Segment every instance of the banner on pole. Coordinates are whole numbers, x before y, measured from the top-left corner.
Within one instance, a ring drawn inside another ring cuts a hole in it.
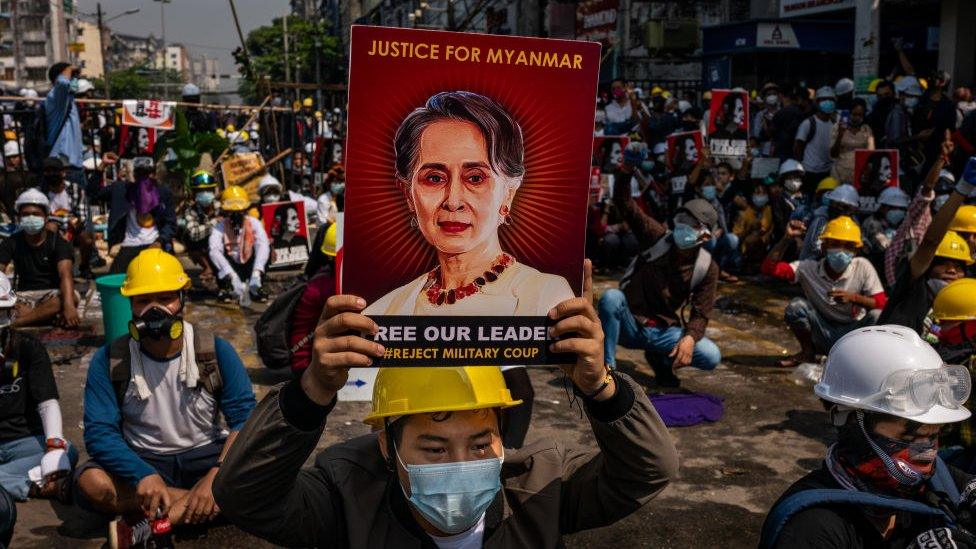
[[[175,126],[176,103],[170,101],[148,100],[123,100],[122,125],[150,128],[158,130],[172,130]]]

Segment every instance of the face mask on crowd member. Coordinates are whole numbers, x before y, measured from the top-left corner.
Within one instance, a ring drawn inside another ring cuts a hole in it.
[[[789,193],[792,194],[799,192],[802,186],[802,179],[798,176],[789,176],[784,179],[783,184],[784,189]]]
[[[824,239],[822,243],[822,247],[825,251],[825,259],[831,270],[838,274],[843,273],[851,263],[856,255],[857,245],[851,242],[840,240]]]
[[[170,341],[179,339],[183,333],[182,313],[183,309],[183,300],[180,292],[165,292],[133,296],[131,300],[133,318],[129,324],[129,334],[137,341],[147,340]]]
[[[674,218],[673,240],[676,246],[682,250],[687,250],[705,243],[711,238],[711,232],[705,227],[694,217],[686,212],[679,212]]]
[[[757,186],[753,193],[751,197],[751,202],[755,208],[761,210],[768,204],[769,200],[769,196],[766,191],[766,189],[761,186]]]
[[[818,102],[818,106],[821,112],[828,115],[833,115],[836,111],[836,101],[833,99],[825,99]]]
[[[717,188],[714,184],[708,183],[701,187],[701,197],[709,201],[717,199]]]
[[[215,197],[214,192],[210,191],[201,191],[195,194],[195,201],[200,205],[204,207],[208,207],[212,205],[214,201]]]
[[[888,226],[892,228],[897,228],[904,219],[907,213],[906,209],[890,207],[884,212],[884,219]]]
[[[46,212],[40,206],[32,205],[25,205],[20,207],[18,225],[26,234],[31,236],[39,234],[44,228],[46,221]]]

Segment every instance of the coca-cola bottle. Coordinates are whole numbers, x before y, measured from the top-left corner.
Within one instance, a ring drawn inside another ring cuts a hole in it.
[[[167,515],[164,514],[151,521],[152,538],[148,546],[155,549],[173,549],[174,547],[172,532],[172,526]]]

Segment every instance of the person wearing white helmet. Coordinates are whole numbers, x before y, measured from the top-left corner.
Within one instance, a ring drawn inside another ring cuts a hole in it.
[[[838,80],[833,89],[837,100],[837,107],[842,110],[850,110],[852,107],[852,103],[854,98],[855,84],[852,79],[845,77]]]
[[[777,175],[777,180],[784,190],[779,196],[773,199],[775,208],[775,203],[783,202],[791,212],[790,219],[796,219],[807,220],[812,213],[812,209],[808,198],[802,191],[802,181],[805,170],[802,164],[794,159],[787,159],[781,163]]]
[[[904,154],[909,153],[909,145],[918,141],[919,136],[914,134],[912,126],[912,115],[919,103],[923,90],[916,76],[904,76],[894,84],[899,100],[892,107],[885,122],[885,129],[884,136],[881,142],[883,148],[897,148]]]
[[[4,143],[3,150],[3,164],[5,171],[9,172],[20,171],[23,164],[23,151],[20,142],[16,140],[9,140]]]
[[[908,207],[911,199],[908,194],[898,187],[887,187],[879,194],[877,203],[879,208],[873,213],[862,220],[861,225],[864,235],[865,247],[864,254],[875,266],[880,271],[883,266],[883,255],[893,240],[898,228],[906,217]]]
[[[268,172],[259,180],[258,191],[259,198],[262,204],[274,203],[282,201],[282,196],[283,188],[279,180]]]
[[[80,321],[76,305],[77,301],[72,274],[73,266],[73,250],[71,244],[44,228],[51,207],[47,196],[39,190],[31,188],[20,194],[14,205],[20,230],[0,244],[0,272],[4,272],[11,262],[17,274],[16,284],[19,300],[13,325],[17,327],[48,323],[56,319],[68,326],[77,326]]]
[[[58,499],[67,504],[71,470],[77,461],[78,451],[68,443],[64,435],[58,390],[47,351],[38,339],[12,327],[17,297],[7,276],[0,272],[0,360],[4,365],[0,373],[0,486],[16,500],[21,501],[37,497]]]
[[[186,103],[182,108],[191,132],[201,133],[214,131],[218,126],[216,112],[205,112],[200,110],[196,105],[201,104],[201,93],[199,87],[192,83],[188,83],[181,89],[181,102]]]
[[[818,89],[815,96],[816,106],[815,112],[800,123],[796,133],[794,147],[794,158],[800,160],[806,169],[804,180],[804,192],[811,195],[818,182],[829,174],[833,163],[830,152],[832,144],[831,137],[834,133],[837,122],[836,109],[836,98],[832,87],[825,86]]]
[[[966,367],[945,365],[937,352],[914,332],[902,326],[886,325],[858,329],[841,338],[831,350],[814,391],[828,409],[833,425],[838,428],[838,438],[828,449],[822,465],[793,484],[769,511],[762,530],[760,548],[899,547],[943,549],[976,547],[976,538],[967,530],[973,527],[970,518],[976,498],[976,482],[968,475],[945,464],[938,456],[939,436],[944,426],[967,420],[971,414],[963,405],[970,395],[971,379]]]
[[[838,186],[827,193],[828,206],[817,208],[810,220],[806,222],[804,241],[799,253],[799,260],[814,259],[821,257],[821,248],[820,235],[829,221],[841,216],[848,216],[855,220],[854,216],[859,206],[860,199],[858,191],[852,186],[847,184]]]

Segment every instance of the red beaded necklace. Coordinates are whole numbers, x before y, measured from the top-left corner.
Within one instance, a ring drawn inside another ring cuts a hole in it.
[[[513,257],[503,252],[492,263],[488,270],[470,282],[453,289],[447,290],[443,289],[440,279],[440,265],[429,272],[425,286],[428,300],[432,305],[439,306],[445,304],[452,304],[466,297],[480,292],[480,288],[497,280],[507,267],[515,262]]]

